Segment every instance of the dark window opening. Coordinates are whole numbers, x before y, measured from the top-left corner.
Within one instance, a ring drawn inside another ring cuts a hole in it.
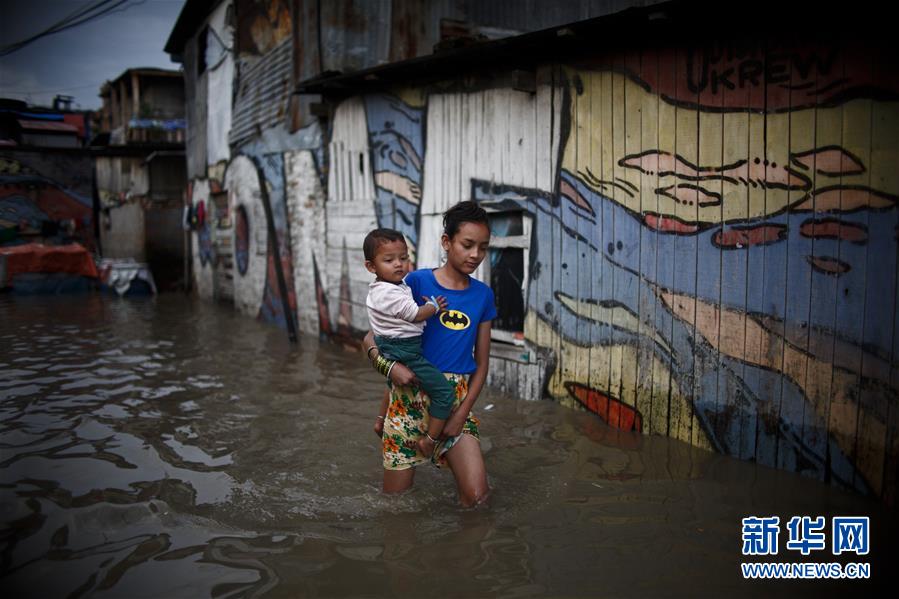
[[[493,322],[493,328],[513,332],[522,332],[524,328],[525,307],[523,294],[524,278],[524,250],[520,248],[494,248],[489,250],[490,270],[490,285],[494,292],[497,312],[497,317]],[[495,222],[491,215],[491,226]]]
[[[236,211],[235,236],[235,261],[238,271],[241,275],[245,275],[248,269],[250,238],[249,220],[244,205],[239,205]]]

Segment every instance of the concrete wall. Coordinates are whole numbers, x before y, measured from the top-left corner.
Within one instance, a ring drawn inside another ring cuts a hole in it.
[[[230,50],[233,43],[233,28],[225,21],[231,2],[223,2],[214,10],[209,19],[207,33],[206,54],[208,93],[206,129],[206,164],[215,165],[226,161],[231,157],[228,141],[232,117],[232,86],[234,75],[234,56]]]
[[[206,225],[192,234],[196,283],[200,295],[236,302],[243,311],[275,323],[286,324],[281,290],[276,275],[278,267],[285,276],[287,300],[293,313],[296,309],[294,274],[288,229],[288,204],[285,178],[287,152],[309,149],[321,155],[321,132],[318,121],[292,132],[286,119],[290,87],[291,56],[290,15],[284,12],[287,3],[272,2],[272,11],[243,2],[243,29],[234,32],[225,20],[232,2],[223,2],[212,12],[196,35],[206,34],[207,68],[202,74],[196,75],[196,36],[188,42],[184,54],[190,122],[199,125],[188,133],[188,174],[191,179],[191,203],[196,206],[203,201],[208,216]],[[262,202],[260,181],[265,183],[276,240],[270,247],[267,217]]]
[[[188,40],[183,52],[183,63],[185,95],[185,115],[186,125],[185,146],[188,177],[190,181],[206,177],[207,157],[208,73],[204,71],[201,75],[197,73],[198,49],[198,36],[205,34],[202,28]]]
[[[327,248],[324,232],[326,228],[325,194],[312,151],[287,152],[285,159],[287,190],[287,204],[293,268],[294,291],[296,296],[298,329],[304,333],[328,335],[332,333],[330,312],[325,297],[328,273],[324,267]]]
[[[133,156],[98,156],[95,160],[96,183],[100,204],[100,236],[102,253],[105,258],[124,259],[129,258],[149,264],[160,290],[166,290],[182,278],[184,247],[182,219],[182,199],[185,183],[184,160],[182,156],[157,155],[147,164],[145,155]]]
[[[229,202],[229,209],[235,220],[235,231],[239,218],[245,226],[246,237],[234,242],[235,253],[240,245],[241,256],[234,273],[234,302],[237,309],[251,316],[257,316],[261,309],[266,282],[267,268],[266,260],[269,252],[269,238],[265,210],[262,201],[261,183],[255,165],[251,159],[246,156],[238,156],[229,164],[225,179]]]
[[[95,160],[97,190],[100,202],[100,239],[103,256],[107,258],[122,259],[130,258],[142,262],[146,260],[145,241],[144,202],[147,198],[149,190],[149,170],[142,156],[98,156]]]
[[[146,197],[149,191],[149,170],[144,162],[145,156],[98,156],[96,160],[96,183],[101,205],[105,205],[111,202],[121,202],[140,197]]]
[[[210,218],[201,226],[191,232],[192,263],[193,287],[201,298],[209,300],[215,298],[215,245],[213,237],[215,229],[210,223]],[[211,202],[210,184],[207,179],[196,179],[191,182],[189,190],[190,202],[194,210],[202,201],[205,206]],[[233,288],[229,296],[233,296]]]
[[[144,210],[142,203],[138,201],[125,203],[121,205],[104,209],[100,227],[102,248],[104,257],[114,259],[126,259],[130,258],[140,262],[146,262],[146,244]]]

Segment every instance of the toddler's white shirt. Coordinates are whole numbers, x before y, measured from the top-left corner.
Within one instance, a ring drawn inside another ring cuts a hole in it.
[[[419,307],[413,298],[411,289],[403,282],[396,284],[375,279],[370,285],[366,303],[371,329],[375,335],[391,338],[407,338],[421,335],[425,325],[424,321],[416,323],[412,321],[418,313]]]

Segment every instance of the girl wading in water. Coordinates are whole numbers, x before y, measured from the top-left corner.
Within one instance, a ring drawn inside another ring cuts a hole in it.
[[[470,276],[485,258],[489,244],[490,234],[487,213],[473,201],[457,203],[444,214],[444,232],[440,241],[447,256],[446,264],[436,269],[421,269],[408,274],[404,279],[420,306],[425,303],[422,297],[445,296],[446,309],[428,319],[422,335],[422,356],[442,371],[454,390],[455,398],[454,409],[447,419],[432,455],[420,454],[418,441],[428,432],[430,399],[419,387],[414,373],[401,363],[390,361],[380,355],[370,331],[364,341],[368,356],[378,370],[388,378],[388,385],[374,429],[381,438],[384,471],[383,490],[387,493],[397,493],[412,487],[416,466],[430,460],[439,466],[448,465],[455,477],[461,505],[468,507],[484,502],[489,494],[485,465],[479,442],[478,420],[470,412],[484,385],[488,370],[492,319],[496,317],[493,292],[488,286]]]

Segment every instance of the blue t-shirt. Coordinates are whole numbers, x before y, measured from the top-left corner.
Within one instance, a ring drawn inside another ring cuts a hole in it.
[[[470,277],[468,288],[463,290],[448,289],[439,285],[431,269],[421,269],[408,274],[404,280],[411,289],[417,304],[423,305],[424,301],[421,296],[445,296],[447,300],[447,310],[428,319],[422,335],[422,355],[441,371],[446,373],[469,374],[477,370],[473,354],[479,324],[497,317],[493,290],[482,282]]]

